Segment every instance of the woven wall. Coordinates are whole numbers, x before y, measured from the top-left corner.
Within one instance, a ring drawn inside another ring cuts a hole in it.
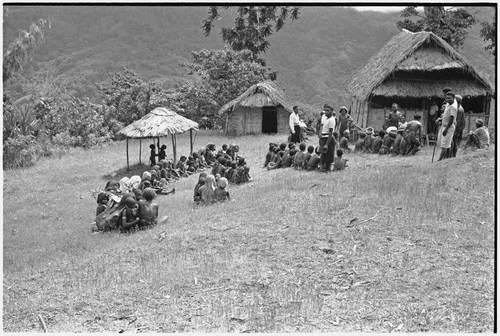
[[[258,107],[247,107],[239,106],[234,111],[229,114],[226,133],[229,135],[235,135],[237,136],[245,134],[262,134],[262,108]],[[277,109],[277,113],[278,133],[289,133],[289,128],[288,124],[289,118],[289,114],[281,105]]]

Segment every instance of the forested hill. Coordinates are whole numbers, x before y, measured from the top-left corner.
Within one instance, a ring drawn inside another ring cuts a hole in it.
[[[23,73],[9,83],[5,89],[16,95],[21,93],[21,82],[23,78],[34,78],[64,82],[82,96],[88,96],[95,100],[99,99],[94,83],[106,79],[107,73],[120,71],[123,65],[136,72],[145,80],[155,80],[166,87],[181,82],[190,76],[177,64],[181,61],[191,61],[191,51],[203,49],[219,49],[224,46],[220,36],[220,23],[231,24],[233,18],[225,17],[214,29],[209,38],[203,35],[201,24],[207,13],[207,7],[107,6],[4,6],[4,50],[21,29],[27,29],[32,22],[39,18],[49,18],[52,24],[46,35],[44,44],[39,47]],[[344,88],[344,83],[353,71],[364,63],[386,43],[393,35],[398,33],[395,22],[399,19],[399,13],[359,12],[353,9],[340,7],[302,7],[299,21],[287,21],[283,30],[271,36],[271,47],[264,56],[272,68],[279,71],[278,80],[291,96],[302,102],[318,106],[328,101],[336,106],[350,102]],[[494,57],[484,50],[484,43],[479,35],[480,25],[476,24],[470,31],[463,49],[459,50],[477,69],[494,82]],[[469,11],[481,21],[492,21],[494,13],[493,7],[468,7]]]

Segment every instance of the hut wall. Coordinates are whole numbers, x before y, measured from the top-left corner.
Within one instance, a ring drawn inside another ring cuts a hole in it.
[[[258,107],[244,107],[244,112],[245,116],[244,121],[244,134],[254,134],[261,133],[262,129],[262,108]]]
[[[278,120],[277,131],[279,133],[288,133],[289,131],[289,118],[290,114],[285,110],[283,106],[278,106],[277,109],[277,116]]]
[[[366,125],[372,127],[373,127],[376,132],[377,132],[383,129],[385,115],[387,114],[387,110],[386,109],[374,108],[373,107],[369,109],[366,120]]]
[[[236,107],[228,116],[227,130],[227,134],[230,135],[239,135],[244,134],[245,130],[245,107]]]

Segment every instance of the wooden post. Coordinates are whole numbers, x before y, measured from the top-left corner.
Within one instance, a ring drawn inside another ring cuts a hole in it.
[[[173,133],[171,134],[172,140],[173,155],[174,157],[174,167],[176,163],[176,145],[174,137],[176,135]]]
[[[127,163],[127,170],[130,170],[129,165],[129,139],[127,136],[126,143],[126,147]]]
[[[192,133],[192,129],[190,129],[190,155],[192,155],[193,151],[193,142]]]
[[[141,155],[142,149],[142,138],[138,138],[140,139],[140,146],[139,150],[140,148],[139,155],[139,164],[143,163],[141,161],[141,157],[142,153]]]

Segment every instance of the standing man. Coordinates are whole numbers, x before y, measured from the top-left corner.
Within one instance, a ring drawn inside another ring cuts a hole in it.
[[[325,107],[328,105],[326,104],[324,105],[316,124],[316,133],[320,139],[321,136],[322,128],[322,126],[323,119],[325,112]]]
[[[323,118],[323,124],[321,134],[319,141],[319,145],[321,149],[321,171],[329,172],[334,159],[335,141],[333,137],[333,132],[336,126],[336,122],[333,116],[333,109],[331,106],[327,105],[325,109],[325,115]]]
[[[401,114],[398,110],[399,107],[397,103],[393,103],[391,109],[392,110],[388,117],[388,125],[386,126],[390,127],[392,126],[398,128],[401,116]]]
[[[300,143],[300,127],[299,123],[300,121],[298,113],[299,112],[298,107],[299,106],[293,106],[293,111],[290,115],[289,120],[289,125],[291,132],[291,142],[294,143]]]
[[[413,120],[407,123],[405,135],[405,139],[410,145],[408,151],[405,155],[414,155],[420,146],[421,136],[423,126],[420,121],[421,117],[419,114],[415,114]]]
[[[462,97],[460,95],[456,95],[455,97],[457,104],[458,109],[457,111],[456,126],[454,134],[452,141],[452,146],[451,155],[452,157],[456,157],[457,150],[460,145],[462,138],[463,130],[465,127],[466,122],[465,117],[464,109],[461,105],[462,101]]]
[[[429,109],[428,128],[427,133],[430,134],[435,134],[436,132],[436,124],[435,122],[438,116],[437,115],[439,108],[435,101],[436,100],[432,100],[432,104]]]
[[[437,143],[439,143],[441,148],[441,152],[438,161],[449,157],[451,150],[451,144],[455,129],[455,120],[457,113],[457,104],[455,98],[455,94],[451,91],[447,91],[445,98],[447,103],[444,112],[442,116],[442,123],[438,135]]]
[[[343,106],[341,106],[339,111],[340,113],[339,118],[339,122],[337,126],[337,130],[339,134],[339,136],[343,136],[346,130],[350,131],[350,124],[352,120],[351,116],[346,112],[348,112],[347,107]]]

